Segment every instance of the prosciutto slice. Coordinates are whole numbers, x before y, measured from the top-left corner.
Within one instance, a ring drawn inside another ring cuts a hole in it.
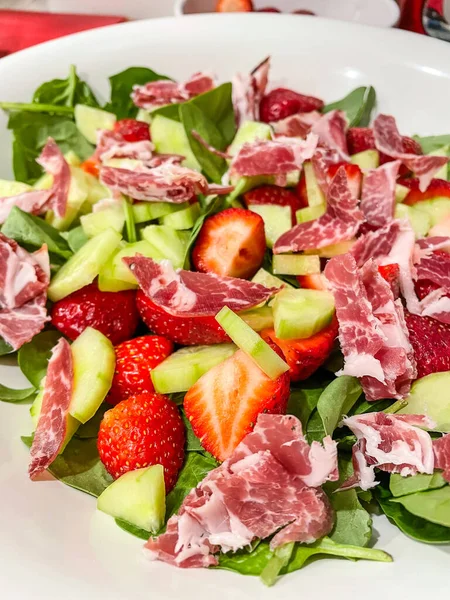
[[[435,424],[422,415],[396,415],[379,412],[344,418],[343,423],[357,436],[357,442],[353,448],[353,457],[354,475],[342,485],[341,490],[359,486],[363,490],[367,490],[377,485],[375,478],[375,468],[391,473],[397,473],[403,476],[413,475],[418,473],[433,474],[435,464],[432,439],[428,433],[420,428],[432,428]]]
[[[236,74],[232,81],[232,97],[236,120],[238,125],[246,120],[259,121],[259,107],[266,90],[268,82],[270,67],[270,56],[263,61],[249,74]]]
[[[41,411],[30,453],[31,457],[29,468],[29,477],[34,479],[50,466],[61,450],[67,430],[67,424],[68,412],[72,394],[73,380],[73,370],[71,349],[69,343],[62,337],[53,350],[48,366],[44,387],[44,392]]]
[[[375,169],[370,170],[365,174],[362,188],[361,203],[361,210],[363,211],[366,221],[371,225],[378,227],[382,227],[393,221],[395,206],[395,193],[396,181],[399,169],[401,165],[401,161],[392,161],[381,166]]]
[[[329,185],[331,179],[328,174],[330,167],[342,161],[341,160],[338,151],[323,147],[319,147],[314,154],[311,161],[318,184],[324,194],[327,194]]]
[[[333,110],[322,116],[312,127],[312,132],[319,136],[319,142],[326,147],[337,152],[341,160],[350,161],[346,138],[346,133],[348,125],[344,112],[339,110]]]
[[[103,162],[115,158],[139,160],[145,162],[150,161],[153,156],[154,146],[150,140],[143,140],[132,142],[126,141],[119,131],[109,130],[97,130],[97,146],[94,156],[98,161]]]
[[[433,441],[433,449],[435,460],[435,468],[443,471],[443,475],[446,480],[450,482],[450,434],[447,434],[442,437]]]
[[[289,137],[298,137],[305,138],[310,133],[312,128],[323,116],[317,111],[312,111],[307,113],[298,113],[276,122],[270,123],[276,135],[279,135]]]
[[[43,212],[51,196],[51,190],[30,190],[14,196],[0,198],[0,224],[3,224],[6,220],[12,208],[16,206],[23,211],[30,214],[39,214]]]
[[[65,216],[69,190],[71,179],[70,168],[61,151],[55,142],[52,138],[49,138],[41,153],[37,161],[45,170],[49,174],[53,175],[53,182],[50,197],[46,205],[46,209],[52,210],[57,217],[62,218]]]
[[[291,541],[311,543],[330,532],[333,526],[334,516],[327,497],[320,488],[308,486],[305,482],[309,477],[320,486],[324,481],[337,479],[337,463],[336,444],[329,437],[324,439],[324,446],[316,442],[310,448],[303,437],[300,421],[294,416],[260,414],[254,431],[246,436],[230,458],[211,472],[186,498],[178,514],[170,518],[165,534],[149,540],[145,547],[150,558],[161,560],[180,567],[203,567],[217,564],[217,552],[237,551],[257,539],[263,539],[277,532],[271,542],[272,550]]]
[[[378,115],[374,122],[373,127],[374,137],[377,150],[395,159],[399,160],[410,170],[414,173],[419,180],[419,190],[425,191],[436,173],[450,160],[446,157],[432,156],[422,156],[403,152],[403,147],[402,138],[398,130],[394,117],[386,115]]]
[[[180,269],[174,270],[169,260],[163,260],[158,263],[152,259],[138,255],[123,259],[137,280],[143,292],[156,304],[172,315],[179,316],[215,316],[225,305],[235,311],[245,310],[266,301],[280,290],[277,288],[267,288],[259,284],[236,278],[228,277],[222,277],[213,273],[199,273]]]
[[[344,167],[340,166],[329,187],[327,197],[327,210],[325,214],[314,221],[298,224],[279,238],[275,244],[273,250],[275,254],[321,248],[329,245],[348,240],[355,236],[363,220],[363,215],[358,206],[359,202],[358,197],[353,190]]]
[[[201,94],[211,90],[215,87],[214,79],[209,74],[201,73],[195,73],[190,79],[183,83],[179,83],[169,80],[159,80],[148,83],[144,85],[138,85],[134,86],[131,96],[135,105],[146,110],[151,111],[164,105],[181,103]]]

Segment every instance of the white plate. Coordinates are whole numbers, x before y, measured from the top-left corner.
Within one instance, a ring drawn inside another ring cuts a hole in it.
[[[35,600],[147,600],[151,598],[194,600],[258,599],[316,597],[346,600],[354,594],[372,600],[382,597],[417,599],[444,591],[448,586],[449,547],[427,546],[408,540],[384,518],[375,518],[376,544],[396,557],[393,564],[320,560],[283,579],[270,591],[257,580],[222,571],[183,571],[156,563],[147,563],[140,554],[141,542],[120,530],[111,519],[95,510],[95,499],[53,481],[31,483],[27,478],[27,451],[18,436],[31,432],[27,408],[2,404],[0,412],[0,597],[9,600],[28,598]],[[277,16],[276,24],[272,15],[217,15],[132,23],[83,33],[39,46],[0,61],[0,99],[26,101],[39,83],[52,78],[66,76],[68,65],[74,62],[98,91],[107,94],[106,77],[132,65],[144,65],[180,78],[199,70],[212,68],[225,80],[237,69],[247,71],[269,53],[273,56],[274,78],[284,79],[294,88],[334,101],[358,85],[372,83],[377,89],[380,109],[397,115],[402,132],[447,133],[450,129],[448,102],[450,95],[450,45],[403,32],[381,30],[312,18]],[[0,136],[1,176],[9,176],[10,150],[8,136]],[[23,384],[13,366],[0,366],[0,382],[10,386]],[[3,135],[6,119],[1,116],[0,129]]]

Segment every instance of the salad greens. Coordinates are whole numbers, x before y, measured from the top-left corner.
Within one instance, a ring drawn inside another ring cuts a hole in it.
[[[349,123],[349,127],[365,127],[369,125],[371,119],[371,115],[376,103],[376,93],[373,87],[371,86],[367,87],[358,87],[341,100],[328,104],[322,110],[326,113],[332,110],[341,110],[345,112]]]
[[[42,380],[46,373],[48,362],[51,356],[51,352],[61,336],[58,331],[49,330],[36,335],[30,342],[21,347],[18,353],[18,361],[20,369],[27,379],[37,388],[40,386]]]
[[[22,403],[29,402],[33,400],[35,396],[36,389],[33,387],[22,389],[17,389],[9,388],[1,384],[0,385],[0,401],[8,403]]]

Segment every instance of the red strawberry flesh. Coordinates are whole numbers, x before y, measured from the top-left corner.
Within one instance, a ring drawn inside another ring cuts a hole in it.
[[[273,185],[264,185],[254,189],[244,194],[244,202],[249,209],[253,205],[268,205],[289,206],[291,209],[292,224],[296,225],[296,211],[307,206],[307,197],[305,205],[305,198],[301,196],[289,189]]]
[[[320,111],[324,105],[323,101],[315,97],[303,95],[289,89],[283,88],[277,88],[264,96],[260,104],[260,115],[261,121],[268,123],[278,121],[298,113],[302,113],[311,112],[315,110]]]
[[[114,130],[122,136],[124,140],[128,142],[149,141],[150,139],[150,129],[148,123],[147,123],[133,119],[123,119],[115,122]]]

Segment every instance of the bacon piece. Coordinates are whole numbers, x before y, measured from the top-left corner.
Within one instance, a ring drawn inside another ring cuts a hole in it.
[[[319,140],[320,144],[324,145],[328,148],[337,152],[342,160],[350,161],[346,137],[346,133],[348,125],[344,112],[339,110],[333,110],[322,116],[312,127],[312,132],[319,136]]]
[[[52,138],[49,138],[41,153],[37,161],[45,170],[49,174],[53,175],[53,182],[50,197],[45,207],[52,210],[58,218],[63,218],[66,212],[68,196],[71,179],[70,168],[61,151],[55,142]]]
[[[278,288],[267,288],[261,285],[241,279],[230,277],[222,277],[212,273],[201,273],[182,270],[174,270],[169,260],[163,260],[158,263],[151,259],[139,255],[122,259],[137,279],[143,292],[156,304],[172,315],[179,316],[215,316],[224,306],[228,306],[231,310],[239,311],[251,308],[266,301],[279,291]]]
[[[435,468],[438,469],[443,470],[443,475],[446,480],[450,482],[450,434],[448,434],[438,439],[433,440],[433,449],[435,460]]]
[[[30,452],[31,460],[29,467],[29,477],[34,479],[50,466],[60,452],[66,435],[68,412],[72,394],[73,380],[73,370],[71,349],[69,343],[62,337],[53,350],[48,365],[41,411]]]
[[[363,220],[363,215],[358,206],[358,196],[354,194],[345,167],[340,167],[330,184],[327,196],[327,213],[315,220],[297,225],[280,237],[275,244],[273,250],[275,254],[290,252],[298,252],[304,250],[320,248],[343,241],[350,240],[357,232]]]
[[[30,190],[14,196],[0,198],[0,224],[3,224],[6,220],[13,206],[16,206],[26,213],[35,214],[40,214],[43,210],[48,202],[51,195],[51,190]]]
[[[396,415],[379,412],[343,418],[343,422],[356,436],[358,441],[353,448],[353,455],[354,475],[341,486],[341,490],[359,486],[362,490],[367,490],[377,485],[374,472],[375,468],[391,473],[398,473],[403,476],[413,475],[419,473],[432,474],[434,470],[433,444],[430,435],[420,427],[432,428],[434,424],[423,415]]]
[[[187,81],[181,84],[170,80],[159,80],[147,83],[148,84],[134,86],[131,97],[135,105],[141,108],[151,111],[164,105],[181,103],[200,94],[207,92],[215,87],[214,80],[210,75],[201,73],[196,73]]]
[[[232,95],[237,125],[247,120],[259,121],[259,107],[266,90],[268,82],[270,67],[270,56],[263,61],[249,74],[237,74],[233,77],[232,84]]]
[[[394,161],[385,164],[378,168],[369,170],[364,177],[361,199],[361,210],[363,211],[366,221],[371,225],[382,227],[391,222],[394,216],[395,204],[395,191],[396,181],[401,162],[399,161]]]
[[[323,116],[317,111],[310,111],[312,112],[295,114],[278,121],[272,122],[271,125],[276,135],[291,137],[299,137],[304,138],[310,133],[312,128]]]
[[[447,157],[431,156],[422,156],[403,152],[403,146],[402,137],[398,130],[394,117],[386,115],[378,115],[373,124],[373,129],[375,140],[375,144],[378,151],[395,159],[399,159],[404,165],[416,175],[419,180],[419,188],[423,193],[427,188],[436,173],[442,166],[446,165],[449,159]]]

